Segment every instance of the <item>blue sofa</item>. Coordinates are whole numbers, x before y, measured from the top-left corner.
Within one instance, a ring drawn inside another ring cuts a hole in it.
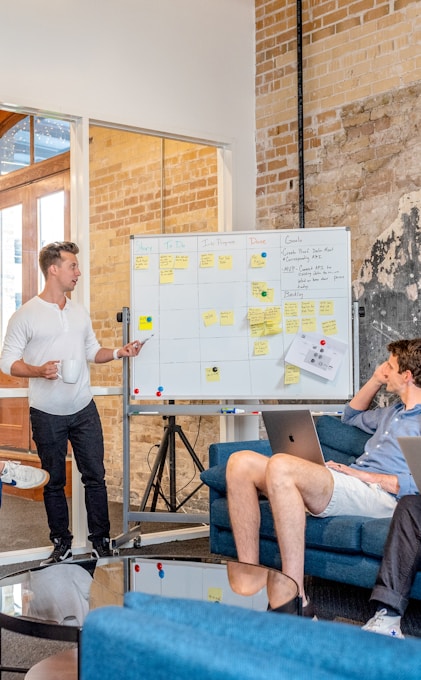
[[[305,573],[308,575],[371,589],[374,585],[391,519],[375,519],[368,517],[344,516],[322,519],[318,519],[308,516],[306,530]],[[211,444],[209,451],[209,468],[201,473],[201,479],[210,489],[210,552],[236,558],[236,551],[229,519],[226,495],[225,467],[229,456],[236,450],[251,449],[268,456],[273,455],[268,440]],[[316,426],[325,459],[350,464],[363,452],[365,443],[369,435],[358,428],[343,424],[339,419],[331,416],[322,416],[317,419]],[[261,516],[260,541],[260,560],[265,566],[282,568],[269,502],[264,498],[260,502]],[[421,600],[421,572],[418,572],[410,596]]]
[[[95,609],[88,614],[83,627],[81,642],[81,680],[187,680],[304,680],[359,680],[366,677],[372,680],[419,680],[421,665],[421,642],[417,639],[394,639],[363,631],[358,627],[342,623],[315,621],[291,615],[262,612],[209,602],[173,599],[133,592],[126,594],[123,607],[111,606]]]

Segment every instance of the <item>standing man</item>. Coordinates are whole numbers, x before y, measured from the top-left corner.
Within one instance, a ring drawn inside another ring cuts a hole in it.
[[[389,359],[374,371],[373,375],[346,406],[342,418],[343,422],[359,427],[373,436],[365,444],[365,452],[350,466],[328,462],[327,467],[315,464],[298,457],[278,452],[270,458],[251,451],[242,451],[231,454],[227,467],[228,504],[239,563],[229,563],[230,582],[234,591],[250,595],[267,585],[270,607],[276,610],[281,585],[275,571],[270,572],[267,583],[253,566],[259,563],[259,537],[260,515],[258,497],[262,492],[270,501],[282,563],[283,572],[296,581],[302,598],[304,615],[313,615],[304,590],[304,560],[306,512],[321,518],[340,515],[358,515],[376,517],[392,517],[399,497],[408,494],[415,494],[417,490],[397,440],[398,436],[419,436],[421,432],[421,338],[410,340],[399,340],[388,344]],[[372,400],[383,385],[400,398],[397,404],[384,408],[370,409]]]
[[[105,479],[103,437],[101,424],[90,386],[88,362],[105,363],[115,359],[138,356],[142,343],[135,341],[115,350],[100,346],[93,331],[91,321],[86,309],[73,301],[66,295],[74,290],[81,274],[77,257],[79,249],[75,243],[65,241],[52,243],[42,248],[39,255],[39,264],[45,279],[45,286],[41,293],[27,302],[14,313],[8,324],[0,365],[2,372],[21,378],[29,378],[29,401],[32,432],[42,466],[50,475],[49,483],[44,487],[44,500],[50,531],[50,538],[54,545],[53,554],[42,564],[51,564],[72,559],[71,545],[73,537],[69,529],[68,507],[65,495],[66,473],[65,464],[69,440],[84,485],[89,534],[93,547],[91,556],[95,559],[110,555],[110,527]],[[75,383],[65,383],[60,376],[60,361],[72,358],[80,361],[80,372]]]

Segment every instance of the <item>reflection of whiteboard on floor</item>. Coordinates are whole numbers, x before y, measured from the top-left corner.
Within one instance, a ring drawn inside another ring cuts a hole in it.
[[[170,236],[134,236],[131,240],[131,337],[142,340],[154,334],[131,365],[131,394],[137,399],[347,399],[352,393],[352,352],[350,254],[350,231],[345,228],[310,229],[194,234]],[[318,359],[318,368],[310,357],[301,357],[303,337],[319,342],[319,346],[330,350],[329,362]]]

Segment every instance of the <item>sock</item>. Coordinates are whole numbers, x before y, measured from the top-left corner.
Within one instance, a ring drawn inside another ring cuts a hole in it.
[[[386,615],[392,617],[401,617],[401,614],[395,609],[394,608],[383,605],[378,607],[376,611],[381,611],[382,609],[386,609],[387,612]]]

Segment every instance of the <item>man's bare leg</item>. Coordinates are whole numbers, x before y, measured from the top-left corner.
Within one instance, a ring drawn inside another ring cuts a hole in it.
[[[266,471],[269,458],[252,451],[239,451],[231,455],[228,461],[226,474],[227,480],[227,491],[229,514],[239,562],[228,562],[228,573],[230,584],[234,592],[244,595],[254,595],[266,585],[267,577],[267,570],[252,565],[259,565],[259,538],[260,520],[259,493],[267,494],[265,485]]]
[[[315,514],[322,512],[329,503],[333,490],[333,477],[327,468],[287,454],[278,454],[270,458],[266,470],[266,481],[267,493],[271,506],[282,562],[282,572],[296,581],[305,607],[306,599],[304,588],[304,563],[306,508]],[[269,572],[268,585],[268,595],[271,606],[275,609],[278,596],[279,580],[274,573]]]

